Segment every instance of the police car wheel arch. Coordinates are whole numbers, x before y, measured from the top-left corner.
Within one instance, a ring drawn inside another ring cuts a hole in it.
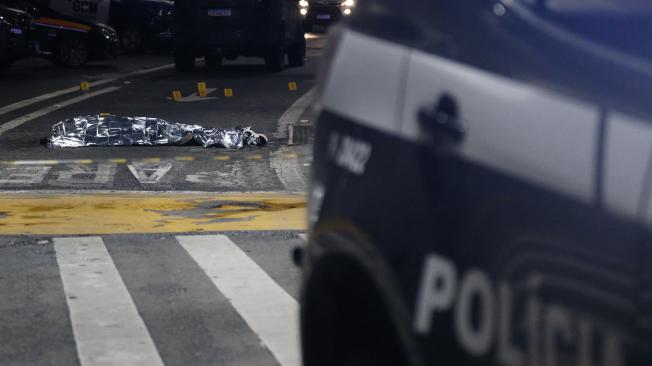
[[[301,299],[302,305],[302,320],[304,342],[320,336],[311,331],[310,325],[323,315],[319,306],[313,301],[308,301],[309,297],[314,297],[323,291],[323,283],[329,283],[328,288],[336,288],[345,284],[333,279],[334,272],[338,270],[325,263],[349,263],[356,273],[373,283],[373,293],[380,301],[375,307],[382,308],[384,313],[391,319],[390,326],[394,333],[386,336],[398,336],[396,340],[402,352],[402,361],[409,365],[426,365],[420,357],[410,327],[409,313],[400,299],[399,288],[384,260],[379,254],[375,246],[371,244],[368,237],[352,223],[337,219],[321,222],[312,233],[310,245],[308,249],[310,261],[304,265],[304,288]],[[356,317],[365,317],[366,314],[355,314]],[[345,302],[352,300],[347,298],[338,299]],[[315,285],[315,280],[322,285]]]

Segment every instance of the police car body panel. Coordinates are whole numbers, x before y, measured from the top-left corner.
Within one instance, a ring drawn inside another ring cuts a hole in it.
[[[31,55],[49,58],[54,62],[69,67],[79,67],[92,60],[101,60],[115,58],[117,54],[118,40],[114,29],[104,24],[88,20],[77,19],[71,16],[62,14],[49,8],[45,4],[26,0],[2,0],[0,3],[23,11],[29,14],[31,20],[27,39],[30,44],[30,52],[26,55]]]
[[[651,8],[640,1],[620,2],[466,1],[409,1],[399,4],[370,0],[360,4],[347,26],[335,31],[321,83],[310,208],[313,223],[306,264],[302,309],[304,356],[306,365],[350,364],[551,365],[648,365],[652,360],[652,310],[649,231],[652,135],[650,104],[645,102],[652,91],[649,46],[637,43]],[[617,35],[601,30],[600,25],[619,24]]]

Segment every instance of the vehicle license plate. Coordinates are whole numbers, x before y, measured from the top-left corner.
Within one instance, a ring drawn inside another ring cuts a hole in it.
[[[208,12],[208,16],[221,17],[226,17],[231,16],[231,9],[209,9]]]
[[[329,20],[331,18],[330,14],[318,14],[317,17],[317,19],[322,20]]]

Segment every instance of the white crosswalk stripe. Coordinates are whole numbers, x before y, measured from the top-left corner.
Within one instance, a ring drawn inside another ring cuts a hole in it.
[[[301,363],[299,351],[299,311],[297,302],[270,278],[264,271],[243,252],[227,237],[223,235],[213,236],[193,236],[177,237],[180,243],[206,273],[220,291],[224,293],[249,325],[261,338],[277,359],[284,366],[299,366]]]
[[[154,302],[145,286],[159,289],[161,285],[202,289],[207,296],[197,297],[197,290],[193,291],[193,301],[210,302],[215,312],[231,318],[230,322],[240,322],[246,346],[231,350],[229,344],[243,340],[224,340],[224,334],[230,334],[228,329],[221,330],[215,315],[203,313],[204,305],[187,308],[189,319],[197,326],[196,316],[209,316],[206,324],[213,330],[202,333],[220,344],[201,341],[202,347],[209,346],[212,350],[195,349],[188,352],[190,358],[199,364],[238,365],[238,360],[232,360],[233,355],[242,355],[244,363],[260,360],[265,364],[276,363],[282,366],[297,366],[301,364],[297,294],[298,271],[290,265],[289,247],[305,243],[306,235],[298,234],[293,245],[280,236],[273,247],[267,246],[269,238],[261,239],[240,234],[236,242],[225,235],[177,236],[167,238],[167,243],[164,259],[151,261],[147,259],[151,253],[138,243],[147,243],[150,238],[146,236],[114,237],[87,237],[53,238],[55,263],[51,269],[59,272],[65,302],[61,306],[68,308],[73,341],[80,365],[152,365],[179,364],[180,358],[168,353],[174,334],[172,324],[184,324],[182,318],[162,327],[156,324],[167,324],[165,318],[156,314],[175,314],[175,308]],[[141,265],[149,268],[156,263],[167,263],[172,271],[188,275],[166,277],[166,272],[157,272],[161,279],[157,282],[147,278],[149,271],[138,269]],[[228,349],[229,355],[224,360],[214,359],[209,363],[198,351],[218,355]],[[168,293],[165,301],[182,301]],[[216,295],[207,295],[213,287]],[[287,268],[289,272],[280,272],[279,268]],[[264,345],[256,351],[256,344]],[[4,357],[0,348],[0,360]]]
[[[164,365],[127,289],[100,237],[83,237],[81,238],[54,238],[54,244],[69,311],[79,358],[82,366],[107,365]]]

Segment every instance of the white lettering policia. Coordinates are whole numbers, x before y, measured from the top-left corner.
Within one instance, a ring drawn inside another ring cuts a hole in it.
[[[436,324],[438,314],[452,315],[455,338],[461,348],[473,356],[482,357],[494,352],[497,364],[507,366],[557,366],[570,364],[580,366],[626,366],[623,350],[622,335],[606,325],[569,308],[553,303],[544,303],[537,296],[535,289],[528,291],[525,309],[527,336],[523,346],[518,346],[512,342],[513,300],[512,290],[508,282],[500,282],[495,286],[487,274],[477,269],[470,269],[460,274],[452,261],[435,254],[430,254],[425,261],[417,300],[414,327],[417,334],[427,336]],[[572,351],[559,349],[560,338],[564,343],[573,344]],[[478,307],[479,321],[474,321],[474,306]]]

